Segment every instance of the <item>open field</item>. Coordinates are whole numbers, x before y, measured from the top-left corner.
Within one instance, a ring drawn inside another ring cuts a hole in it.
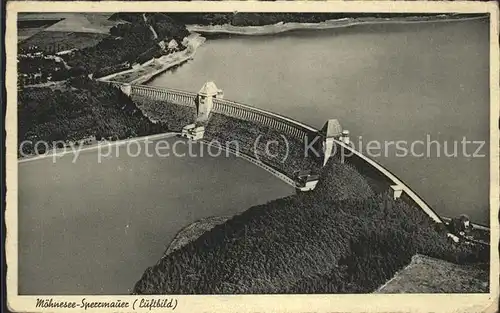
[[[18,22],[18,35],[17,42],[21,42],[31,37],[40,32],[41,32],[48,27],[57,22],[61,20],[44,20],[42,21],[36,21]]]
[[[36,23],[45,22],[52,20],[60,20],[52,25],[46,29],[46,31],[84,32],[103,33],[108,33],[110,28],[124,21],[112,21],[107,19],[113,14],[111,13],[64,13],[23,13],[19,14],[18,21],[21,25],[32,25]]]
[[[99,43],[103,39],[109,35],[103,33],[81,32],[53,31],[41,31],[28,38],[21,42],[19,46],[21,49],[25,49],[31,46],[37,46],[41,49],[48,52],[56,52],[73,49],[81,49],[93,46]]]
[[[95,45],[108,35],[111,28],[118,24],[123,23],[123,21],[115,21],[107,20],[112,13],[21,13],[18,18],[18,41],[21,42],[21,47],[36,45],[47,51],[44,47],[58,45],[64,45],[68,47],[67,49],[80,49]]]
[[[395,275],[395,277],[375,293],[466,293],[489,292],[489,263],[483,266],[477,265],[460,265],[421,255],[417,255],[412,258],[412,262],[406,267]]]

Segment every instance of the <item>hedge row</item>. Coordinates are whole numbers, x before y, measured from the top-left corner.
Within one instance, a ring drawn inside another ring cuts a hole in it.
[[[409,263],[413,254],[418,253],[461,263],[483,261],[488,258],[487,251],[475,246],[455,245],[446,239],[446,231],[442,230],[423,212],[400,201],[396,201],[386,195],[374,195],[351,166],[330,160],[325,169],[324,177],[338,177],[338,182],[319,185],[315,191],[292,196],[256,206],[216,227],[174,253],[168,255],[155,266],[148,268],[133,290],[134,294],[190,294],[333,293],[372,292],[403,267]]]

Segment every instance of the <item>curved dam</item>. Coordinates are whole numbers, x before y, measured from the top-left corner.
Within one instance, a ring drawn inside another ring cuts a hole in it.
[[[305,124],[275,113],[233,101],[217,97],[215,92],[210,97],[210,112],[227,116],[243,121],[255,122],[277,130],[286,136],[302,141],[315,136],[322,137],[324,150],[328,140],[334,146],[328,155],[322,157],[328,159],[334,151],[342,150],[343,155],[347,155],[346,160],[355,166],[361,174],[368,176],[370,182],[375,189],[381,192],[387,191],[392,192],[395,198],[399,198],[420,208],[436,222],[443,223],[441,217],[421,198],[399,178],[378,163],[357,151],[341,138],[340,133],[325,137],[319,130]],[[187,106],[196,106],[200,94],[180,90],[139,85],[133,85],[116,82],[109,82],[122,89],[124,93],[130,96],[136,95],[156,100]],[[271,173],[291,185],[294,178],[284,172],[246,153],[244,158],[257,165],[264,168],[269,167]],[[198,106],[199,115],[201,109]]]
[[[490,101],[489,96],[489,19],[477,20],[459,20],[448,22],[434,22],[364,25],[322,30],[299,30],[266,36],[227,35],[206,36],[207,40],[197,51],[195,58],[176,69],[162,73],[146,84],[162,88],[167,87],[196,92],[206,81],[213,81],[224,90],[225,98],[283,115],[318,129],[323,126],[327,118],[337,118],[351,133],[351,140],[358,150],[394,173],[441,215],[452,216],[464,213],[480,224],[489,225],[490,216],[489,197],[489,160],[490,134],[488,125]],[[462,153],[462,139],[486,142],[478,154],[485,157],[470,157],[480,145],[470,144]],[[402,141],[408,152],[402,151],[393,145],[386,148],[384,144],[391,141],[396,142]],[[371,141],[381,142],[382,148],[371,153],[367,150]],[[414,153],[410,151],[412,143],[416,143]]]

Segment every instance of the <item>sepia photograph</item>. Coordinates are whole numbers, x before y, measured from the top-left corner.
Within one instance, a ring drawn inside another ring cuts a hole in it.
[[[498,6],[494,3],[370,3],[240,2],[164,3],[127,1],[92,3],[7,3],[7,117],[7,288],[10,310],[30,312],[148,312],[159,310],[233,312],[273,311],[278,312],[330,311],[339,309],[400,311],[410,306],[420,312],[435,305],[435,311],[483,312],[498,306],[498,219],[499,83]]]

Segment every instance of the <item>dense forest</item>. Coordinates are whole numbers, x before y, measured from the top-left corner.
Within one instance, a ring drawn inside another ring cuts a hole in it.
[[[131,100],[118,89],[112,86],[85,79],[73,79],[68,83],[72,86],[59,90],[55,90],[48,88],[26,88],[20,91],[18,97],[18,141],[20,145],[23,141],[32,142],[22,145],[24,154],[42,153],[46,151],[34,151],[33,143],[44,141],[52,148],[52,142],[57,141],[77,142],[90,137],[94,137],[98,140],[105,139],[120,139],[162,132],[164,127],[161,123],[154,124],[147,119]]]
[[[418,253],[461,264],[481,264],[489,261],[489,248],[448,241],[444,225],[436,224],[421,210],[400,200],[395,200],[387,194],[374,194],[354,167],[339,162],[333,157],[327,164],[321,176],[319,185],[314,191],[288,197],[253,207],[205,233],[200,237],[161,259],[158,264],[147,269],[135,286],[133,294],[215,294],[320,293],[368,293],[374,291],[389,279],[399,270],[410,263],[412,256]]]
[[[40,55],[36,56],[18,56],[18,84],[21,88],[25,85],[39,84],[43,83],[61,81],[65,80],[71,77],[75,77],[84,73],[78,68],[67,67],[64,63],[61,58],[56,57],[54,58],[50,58],[44,55]]]
[[[154,57],[161,56],[163,52],[158,44],[161,40],[168,40],[175,39],[178,43],[189,34],[184,25],[178,23],[174,20],[163,14],[158,13],[146,14],[148,23],[143,20],[142,14],[138,13],[117,13],[110,17],[113,19],[119,19],[127,22],[113,27],[110,31],[111,36],[105,39],[95,46],[80,50],[71,55],[68,61],[69,65],[82,68],[89,73],[97,72],[102,69],[124,64],[125,63],[133,64],[137,62],[142,63]],[[149,26],[151,25],[159,38],[153,38],[154,35]],[[104,75],[109,74],[109,72],[101,74]]]
[[[163,14],[152,13],[122,13],[111,16],[125,22],[111,28],[109,36],[95,46],[76,51],[64,57],[65,63],[60,56],[47,56],[42,52],[33,51],[25,55],[20,55],[18,65],[19,82],[18,103],[18,142],[28,141],[34,142],[45,141],[52,148],[51,143],[55,141],[65,141],[75,143],[90,137],[110,139],[119,139],[151,134],[166,130],[166,125],[160,122],[155,124],[148,120],[131,100],[116,88],[89,79],[86,75],[91,73],[98,77],[128,68],[134,63],[148,60],[155,56],[161,56],[164,52],[158,42],[174,39],[180,43],[189,33],[183,25]],[[30,88],[23,85],[43,83],[49,81],[66,81],[54,88]],[[35,151],[33,144],[22,144],[23,155],[45,152],[45,146],[40,146],[41,151]]]

